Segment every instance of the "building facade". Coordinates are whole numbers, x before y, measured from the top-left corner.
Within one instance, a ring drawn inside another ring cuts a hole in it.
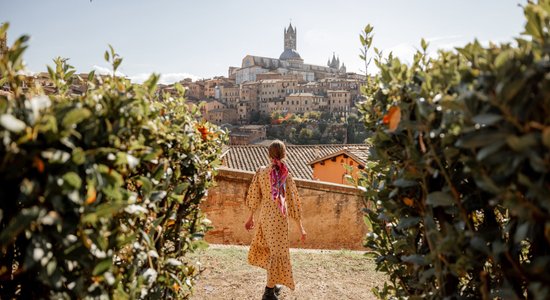
[[[297,29],[290,24],[289,27],[284,29],[284,48],[279,58],[273,58],[249,55],[245,56],[242,61],[241,68],[235,71],[235,78],[237,84],[249,81],[257,81],[256,75],[275,72],[284,75],[293,75],[299,78],[300,81],[314,81],[323,78],[346,73],[345,67],[340,65],[339,59],[330,61],[327,66],[321,66],[309,64],[305,64],[297,50]]]

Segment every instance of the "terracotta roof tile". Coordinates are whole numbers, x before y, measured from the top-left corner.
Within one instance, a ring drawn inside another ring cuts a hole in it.
[[[327,144],[325,145],[287,145],[287,160],[289,168],[294,177],[304,179],[313,179],[312,174],[313,172],[309,162],[342,150],[354,148],[359,149],[365,145]],[[255,172],[259,167],[269,165],[268,154],[268,146],[262,145],[230,145],[222,156],[223,161],[223,165],[229,168]]]
[[[369,148],[364,145],[348,145],[348,146],[336,152],[333,152],[321,157],[319,157],[309,162],[309,165],[319,162],[327,160],[339,155],[346,154],[353,158],[356,162],[365,166],[368,158],[368,154]]]

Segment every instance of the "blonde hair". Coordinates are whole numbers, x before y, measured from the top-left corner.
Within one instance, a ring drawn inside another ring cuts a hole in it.
[[[270,158],[273,159],[283,160],[286,156],[286,149],[285,145],[282,141],[278,140],[276,140],[272,142],[268,148],[268,153]]]

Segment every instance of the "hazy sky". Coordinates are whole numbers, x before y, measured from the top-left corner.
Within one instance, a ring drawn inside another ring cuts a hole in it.
[[[266,1],[262,0],[197,0],[193,1],[175,0],[36,0],[0,0],[0,22],[10,22],[9,43],[20,34],[29,34],[31,38],[30,46],[25,56],[29,71],[35,72],[46,71],[45,65],[52,64],[52,58],[58,56],[67,57],[80,73],[95,69],[101,71],[108,67],[102,56],[110,43],[124,59],[120,69],[123,74],[138,80],[153,72],[163,73],[163,82],[178,80],[188,75],[198,77],[227,76],[228,66],[240,66],[242,58],[248,54],[278,58],[283,50],[283,30],[291,21],[297,28],[297,50],[306,63],[324,65],[334,51],[346,65],[349,71],[359,72],[363,65],[358,57],[360,44],[358,35],[368,22],[375,27],[374,43],[378,48],[390,51],[405,59],[410,59],[422,36],[431,42],[431,48],[460,46],[476,38],[482,41],[509,41],[523,31],[524,19],[520,4],[525,4],[526,0],[365,0],[361,1],[341,0],[317,0],[313,1],[287,0]]]

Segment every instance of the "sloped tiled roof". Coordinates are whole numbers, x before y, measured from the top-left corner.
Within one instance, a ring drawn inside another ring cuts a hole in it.
[[[353,146],[347,147],[339,151],[331,153],[325,156],[319,157],[314,160],[309,162],[310,165],[327,160],[339,155],[346,154],[349,156],[361,165],[365,166],[367,161],[368,153],[368,148],[363,145],[361,146]]]
[[[287,145],[287,162],[290,170],[295,178],[305,179],[313,180],[313,171],[309,163],[317,159],[348,148],[357,148],[364,147],[364,145],[346,144],[328,144],[324,145]],[[268,152],[268,146],[262,145],[232,145],[226,148],[222,156],[223,161],[223,165],[229,168],[255,172],[259,167],[269,165]]]

